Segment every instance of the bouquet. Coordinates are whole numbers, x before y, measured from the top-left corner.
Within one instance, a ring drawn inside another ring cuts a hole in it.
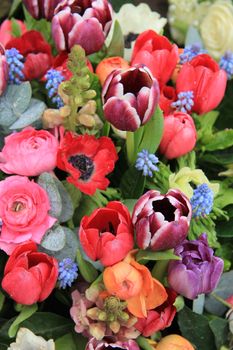
[[[137,6],[127,3],[117,12],[114,4],[106,0],[15,0],[8,18],[0,25],[0,225],[0,277],[0,349],[17,350],[44,349],[55,350],[233,350],[233,244],[232,240],[233,206],[233,97],[232,93],[233,61],[233,6],[230,0],[204,1],[193,0],[189,2],[170,0],[167,20],[142,3]]]

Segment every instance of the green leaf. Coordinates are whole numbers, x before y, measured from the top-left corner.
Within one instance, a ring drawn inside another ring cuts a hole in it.
[[[113,33],[112,38],[110,44],[107,49],[107,57],[119,56],[123,57],[124,55],[124,37],[122,32],[121,27],[118,21],[116,20],[114,23]]]
[[[72,201],[74,209],[78,207],[82,197],[82,194],[80,190],[72,184],[66,181],[63,181],[63,184],[69,195]]]
[[[98,277],[98,273],[91,263],[83,259],[80,249],[77,249],[76,259],[78,264],[79,270],[82,276],[87,282],[91,283]]]
[[[41,245],[43,247],[51,251],[59,251],[64,248],[66,241],[65,231],[64,230],[62,226],[58,225],[54,225],[51,229],[48,230],[42,240]]]
[[[60,181],[56,178],[54,178],[55,183],[60,195],[61,200],[62,204],[62,208],[61,213],[58,218],[59,222],[65,222],[71,219],[73,215],[74,211],[73,203],[72,202],[71,197],[64,186],[63,185],[61,181]]]
[[[217,232],[217,236],[220,237],[224,237],[229,238],[233,237],[233,229],[232,231],[233,223],[233,218],[230,218],[229,221],[226,221],[218,222],[216,228]]]
[[[123,204],[126,205],[126,206],[131,214],[132,214],[134,207],[137,201],[137,199],[125,199],[124,201],[123,199]]]
[[[120,183],[120,187],[122,194],[123,198],[128,199],[138,199],[142,194],[143,193],[146,179],[142,174],[142,172],[137,170],[134,166],[132,166],[125,172],[122,178]]]
[[[215,318],[209,322],[209,325],[214,335],[216,347],[218,350],[222,345],[226,345],[228,342],[229,325],[227,320],[225,319],[219,318],[217,317]]]
[[[46,106],[44,102],[35,99],[31,99],[30,103],[26,111],[19,116],[19,117],[10,127],[11,130],[20,129],[24,128],[35,123],[36,122],[41,119],[43,113],[46,108]]]
[[[53,176],[49,173],[44,172],[40,175],[37,182],[47,193],[49,197],[50,203],[50,215],[58,219],[61,214],[62,210],[62,202],[60,194],[57,188],[55,180]]]
[[[185,306],[184,297],[180,295],[178,296],[177,296],[174,303],[173,302],[173,306],[175,306],[175,307],[177,311],[177,312],[181,311],[184,307]]]
[[[62,350],[66,349],[73,350],[85,350],[86,345],[88,341],[88,339],[83,337],[81,334],[71,333],[65,335],[64,336],[57,339],[55,343],[56,349],[57,350]]]
[[[154,347],[151,345],[150,344],[147,338],[143,337],[144,336],[139,336],[136,340],[136,341],[140,347],[140,349],[147,350],[154,350]]]
[[[19,327],[22,323],[24,321],[29,318],[36,312],[38,308],[37,304],[35,304],[28,306],[29,305],[24,305],[21,310],[20,314],[19,314],[11,325],[8,331],[8,334],[10,338],[11,338],[15,337]]]
[[[17,21],[16,21],[13,17],[11,21],[12,25],[12,33],[14,37],[20,37],[21,35],[21,30],[20,26]]]
[[[143,260],[149,260],[147,261],[156,260],[180,260],[182,259],[178,256],[174,254],[173,250],[159,251],[156,252],[152,251],[143,250],[139,250],[139,251],[136,256],[136,260],[138,261]]]
[[[214,338],[207,317],[197,314],[193,312],[186,306],[178,313],[178,322],[182,335],[186,338],[192,343],[193,343],[198,350],[205,350],[209,349],[213,350],[217,350],[214,342]]]
[[[209,215],[205,217],[199,217],[196,219],[194,218],[191,220],[190,227],[188,235],[189,240],[193,240],[198,239],[198,238],[201,234],[201,233],[205,232],[207,235],[208,242],[211,247],[219,247],[219,244],[217,239],[217,235],[215,227],[215,223],[213,219],[212,220],[211,215]]]
[[[15,13],[22,1],[23,0],[14,0],[11,6],[10,12],[9,13],[9,17],[13,16],[14,12]]]
[[[233,146],[233,129],[225,129],[227,130],[220,131],[215,133],[212,138],[208,140],[208,143],[204,145],[204,149],[207,151],[223,150],[224,149]]]

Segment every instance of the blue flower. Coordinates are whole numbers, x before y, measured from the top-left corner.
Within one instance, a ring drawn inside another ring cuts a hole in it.
[[[207,51],[201,48],[200,44],[196,43],[198,44],[189,45],[186,47],[185,47],[183,52],[180,56],[180,63],[183,64],[187,62],[192,60],[195,57],[200,54],[206,53]]]
[[[190,201],[192,206],[192,216],[195,217],[209,215],[211,211],[213,206],[214,194],[212,190],[210,189],[206,183],[200,185],[194,190],[193,195]]]
[[[71,259],[70,258],[66,258],[59,262],[59,274],[58,279],[60,283],[60,288],[64,289],[68,286],[70,287],[73,282],[78,276],[78,267],[76,263]]]
[[[233,76],[233,52],[227,51],[221,58],[219,64],[220,68],[226,71],[228,79],[230,80]]]
[[[6,58],[9,68],[9,83],[19,85],[24,79],[23,69],[24,67],[24,63],[22,62],[24,58],[15,47],[10,49],[5,51],[5,54]]]
[[[146,176],[152,177],[154,171],[158,171],[159,170],[157,166],[156,165],[159,161],[157,157],[153,154],[150,154],[147,149],[146,151],[145,149],[138,153],[136,163],[135,165],[136,169],[140,171],[141,170],[143,171],[143,175]]]
[[[58,88],[61,83],[64,79],[63,75],[58,71],[54,69],[51,69],[47,72],[46,77],[47,81],[45,86],[48,91],[48,95],[51,99],[52,102],[57,105],[58,108],[62,107],[64,104],[61,98],[58,94]]]
[[[178,95],[178,100],[172,103],[171,106],[182,112],[186,113],[190,111],[191,111],[192,108],[194,104],[194,100],[193,102],[194,96],[193,91],[187,91],[183,92],[180,92]]]

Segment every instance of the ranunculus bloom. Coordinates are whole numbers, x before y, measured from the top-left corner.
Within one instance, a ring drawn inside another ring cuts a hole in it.
[[[26,80],[40,79],[50,68],[52,64],[52,60],[51,47],[45,40],[41,34],[41,33],[34,30],[31,30],[22,35],[21,37],[15,38],[8,42],[6,46],[6,49],[16,48],[19,52],[19,53],[23,55],[25,60],[24,63],[24,67],[23,72]]]
[[[118,341],[113,337],[105,337],[103,340],[99,341],[95,339],[94,337],[90,339],[86,346],[85,350],[122,350],[140,350],[140,349],[136,342],[133,340],[123,341],[125,342]]]
[[[170,286],[178,293],[189,299],[195,299],[199,294],[212,292],[217,285],[223,270],[223,261],[220,257],[215,257],[213,250],[209,247],[206,234],[202,234],[197,240],[190,241],[186,240],[175,249],[175,254],[181,257],[181,260],[174,261],[170,261],[168,271],[168,281]]]
[[[59,51],[68,51],[76,44],[82,45],[87,55],[98,51],[102,48],[106,36],[110,28],[112,21],[112,10],[110,5],[107,0],[97,0],[99,1],[91,0],[86,1],[74,0],[63,0],[57,7],[52,22],[52,35],[55,42],[56,46]]]
[[[138,263],[129,254],[125,260],[105,269],[103,273],[103,278],[104,284],[109,294],[113,295],[123,300],[127,300],[127,307],[130,313],[137,317],[147,317],[147,312],[161,305],[167,298],[166,290],[162,284],[151,276],[149,269],[145,266]]]
[[[0,42],[4,47],[11,39],[15,38],[14,37],[12,33],[12,21],[10,20],[4,20],[1,25],[0,28]],[[20,33],[21,35],[25,33],[27,30],[26,25],[22,21],[14,19],[21,33]]]
[[[104,59],[100,62],[96,68],[96,73],[100,79],[101,85],[103,85],[106,79],[111,72],[116,69],[127,69],[130,67],[128,62],[121,57],[117,57],[119,56],[115,57],[108,57]]]
[[[118,158],[115,146],[110,138],[106,137],[101,137],[98,139],[95,137],[87,134],[78,136],[71,132],[66,132],[60,143],[57,160],[57,167],[69,173],[70,175],[67,179],[68,182],[72,183],[83,192],[90,195],[93,195],[97,189],[105,190],[109,184],[109,180],[105,176],[114,170],[115,163]]]
[[[149,121],[154,112],[159,100],[159,89],[157,80],[153,78],[149,70],[145,67],[133,67],[126,70],[115,70],[109,75],[104,84],[102,94],[104,113],[106,119],[116,128],[125,131],[134,131]]]
[[[182,242],[187,237],[190,222],[192,215],[191,206],[189,200],[183,193],[178,190],[172,190],[167,191],[167,194],[163,195],[158,191],[152,190],[149,191],[139,198],[134,208],[132,216],[132,221],[135,226],[137,243],[140,248],[144,249],[149,248],[156,251],[159,250],[163,250],[173,248]]]
[[[219,68],[219,65],[207,54],[200,54],[195,57],[190,61],[184,64],[181,69],[178,75],[176,83],[176,87],[177,93],[189,91],[193,91],[194,97],[194,104],[191,111],[196,113],[201,115],[210,111],[217,107],[222,100],[224,96],[225,91],[227,82],[227,75],[225,71]]]
[[[169,115],[164,118],[164,126],[163,135],[162,139],[160,143],[159,150],[167,159],[171,159],[179,157],[186,154],[192,150],[195,146],[197,137],[195,125],[191,116],[186,113],[176,111],[172,114]]]
[[[47,20],[51,20],[54,14],[54,11],[59,2],[61,2],[61,0],[23,0],[23,3],[30,14],[30,15],[36,19],[46,18]]]
[[[0,248],[4,250],[9,255],[17,245],[26,241],[31,240],[37,243],[40,243],[42,238],[48,229],[55,223],[56,219],[49,216],[48,212],[50,208],[49,198],[45,190],[33,181],[30,181],[27,177],[19,176],[11,176],[0,182],[0,215],[2,222],[0,241]]]
[[[18,303],[25,305],[30,305],[45,300],[51,293],[55,286],[58,275],[58,264],[56,259],[44,253],[37,252],[37,245],[33,242],[27,242],[16,247],[6,264],[4,272],[4,276],[2,282],[2,287],[10,296],[14,300]]]
[[[176,101],[177,97],[176,92],[174,87],[165,85],[161,90],[159,105],[162,110],[164,114],[164,116],[171,114],[174,109],[171,107],[171,103]]]
[[[147,318],[138,318],[138,322],[134,325],[140,332],[144,337],[148,337],[155,333],[164,329],[170,326],[174,318],[176,313],[176,309],[174,305],[173,305],[177,296],[177,293],[172,290],[168,288],[166,288],[166,289],[168,296],[167,300],[161,305],[156,308],[156,309],[148,311],[148,313]]]
[[[180,336],[180,335],[171,334],[171,335],[166,336],[160,340],[156,347],[156,350],[195,350],[191,343],[186,339],[185,338]]]
[[[114,201],[108,203],[106,207],[97,209],[89,216],[84,216],[81,221],[80,225],[79,234],[81,244],[86,254],[93,260],[100,260],[103,265],[106,266],[112,265],[122,260],[133,247],[133,229],[129,212],[126,206],[119,202]]]
[[[170,79],[178,61],[178,47],[174,44],[172,45],[166,37],[158,34],[152,30],[147,30],[138,36],[134,48],[131,61],[131,65],[144,64],[150,69],[154,77],[158,80],[160,87],[163,87],[169,79]]]
[[[5,56],[0,52],[0,97],[5,90],[7,85],[8,77],[9,70],[7,61]]]
[[[0,155],[0,169],[7,174],[14,174],[28,176],[37,176],[44,172],[52,171],[56,166],[58,143],[57,139],[49,132],[45,130],[36,130],[32,127],[29,127],[17,133],[13,133],[5,138],[5,144]]]

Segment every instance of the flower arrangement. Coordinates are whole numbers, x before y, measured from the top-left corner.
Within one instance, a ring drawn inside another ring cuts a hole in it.
[[[233,211],[233,125],[232,121],[233,33],[232,26],[233,6],[230,0],[202,1],[170,1],[168,17],[171,35],[165,35],[167,19],[152,11],[147,4],[124,4],[118,12],[108,0],[42,0],[38,1],[18,0],[13,3],[9,18],[0,25],[0,229],[0,280],[0,349],[19,350],[39,349],[58,350],[232,350],[233,278],[232,272],[233,250],[232,233]]]

